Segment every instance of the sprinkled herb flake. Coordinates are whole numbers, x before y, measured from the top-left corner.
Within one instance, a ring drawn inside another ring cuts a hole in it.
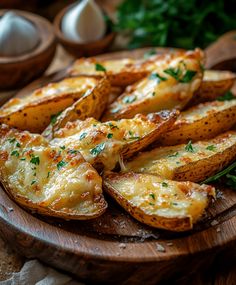
[[[185,147],[185,150],[188,152],[193,152],[191,153],[195,152],[195,151],[192,145],[192,141],[190,140]]]
[[[10,143],[14,143],[16,140],[16,138],[10,138],[12,139],[8,139],[8,140]]]
[[[131,131],[129,131],[129,135],[130,135],[129,139],[136,139],[137,140],[141,138],[138,136],[134,136],[133,132]]]
[[[110,139],[114,136],[113,135],[112,133],[108,133],[107,136],[108,139]]]
[[[51,114],[50,122],[53,126],[56,122],[58,117],[62,112],[61,111],[56,114],[52,115]]]
[[[95,66],[95,70],[97,71],[101,71],[106,72],[106,68],[102,65],[98,63],[96,63]]]
[[[97,145],[92,149],[91,148],[90,153],[94,156],[96,156],[100,154],[105,148],[105,143],[101,143]]]
[[[125,96],[122,100],[123,103],[128,104],[135,102],[137,100],[137,96],[135,95],[131,95],[129,96]]]
[[[184,83],[189,83],[193,78],[196,74],[197,72],[193,70],[187,70],[185,74],[183,76],[179,81],[179,82]]]
[[[154,201],[155,199],[155,194],[154,193],[150,193],[149,195]]]
[[[224,95],[223,95],[217,98],[217,101],[229,101],[235,99],[236,99],[236,98],[231,91],[226,92]]]
[[[168,187],[168,183],[164,182],[162,182],[162,187]]]
[[[68,153],[72,154],[76,154],[80,152],[77,150],[72,149],[67,151],[69,152]]]
[[[16,142],[16,147],[20,148],[21,146],[19,142]]]
[[[66,147],[64,146],[60,146],[60,149],[65,150]]]
[[[34,185],[37,181],[36,180],[32,180],[31,185]]]
[[[110,121],[108,124],[108,125],[112,131],[112,129],[119,129],[117,125],[113,125]]]
[[[165,77],[160,76],[158,73],[152,73],[149,77],[149,79],[153,80],[157,80],[158,84],[159,83],[162,81],[166,81],[168,79]]]
[[[33,156],[30,161],[30,163],[37,165],[41,164],[40,163],[40,158],[37,156]]]
[[[149,205],[154,206],[155,204],[150,202]]]
[[[67,165],[67,162],[66,162],[62,160],[61,161],[57,163],[57,169],[60,170]]]
[[[19,159],[22,161],[25,161],[26,159],[27,158],[23,157]]]
[[[51,177],[50,176],[50,170],[47,174],[47,178]]]
[[[176,152],[176,153],[168,155],[167,157],[177,157],[179,154],[179,152]]]
[[[17,150],[13,150],[11,153],[11,156],[19,157],[19,152]]]
[[[189,83],[193,78],[195,76],[197,72],[193,70],[186,70],[186,71],[183,75],[180,68],[167,68],[169,69],[165,69],[164,72],[169,75],[175,79],[179,82],[184,83]]]
[[[214,151],[216,150],[216,146],[214,145],[210,145],[206,147],[207,150]]]
[[[86,137],[87,133],[85,132],[83,132],[79,137],[79,139],[80,141]]]

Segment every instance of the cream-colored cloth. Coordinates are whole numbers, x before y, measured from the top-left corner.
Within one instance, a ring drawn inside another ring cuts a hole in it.
[[[12,277],[10,279],[3,281],[0,282],[0,285],[85,285],[74,280],[70,277],[42,264],[38,261],[36,260],[32,260],[25,263],[20,272],[14,273]]]

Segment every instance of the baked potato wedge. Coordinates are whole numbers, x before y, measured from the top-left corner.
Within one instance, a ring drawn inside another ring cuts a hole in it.
[[[140,174],[131,172],[121,174],[112,172],[105,174],[103,182],[105,191],[110,195],[127,211],[137,220],[153,227],[173,231],[186,231],[192,229],[194,223],[198,221],[201,217],[208,204],[210,196],[215,197],[215,191],[214,187],[207,185],[200,185],[190,182],[178,182],[164,179],[160,177],[148,174]]]
[[[101,88],[104,91],[98,79],[86,77],[79,77],[77,78],[67,78],[59,82],[51,83],[35,91],[30,95],[23,98],[13,98],[0,108],[0,123],[4,123],[13,127],[16,127],[20,129],[38,133],[43,131],[50,123],[50,119],[56,114],[70,106],[85,94],[92,93],[99,93]],[[88,105],[93,102],[89,101]]]
[[[96,119],[100,118],[107,105],[110,89],[110,83],[106,78],[102,78],[96,85],[93,90],[90,89],[80,98],[71,106],[67,108],[58,115],[43,132],[42,135],[48,138],[52,138],[55,131],[65,126],[67,122],[72,122],[76,120],[83,120],[89,117],[92,117]]]
[[[232,126],[236,124],[236,99],[228,101],[216,101],[203,103],[193,107],[187,110],[182,112],[170,130],[163,134],[159,141],[157,143],[164,145],[174,145],[188,142],[189,140],[194,141],[212,138],[219,134],[229,130]]]
[[[175,54],[169,54],[162,57],[164,58],[154,65],[155,67],[150,75],[142,79],[136,83],[127,87],[124,93],[108,107],[108,109],[103,118],[103,121],[114,119],[127,118],[132,118],[136,113],[146,114],[162,110],[175,108],[182,109],[189,101],[192,97],[194,93],[199,87],[201,83],[203,74],[202,73],[201,65],[202,59],[202,53],[199,49],[195,51]]]
[[[0,130],[0,180],[9,195],[18,203],[22,206],[28,209],[43,215],[53,216],[65,219],[81,220],[94,218],[102,214],[105,210],[107,205],[102,193],[102,180],[94,168],[87,162],[84,159],[79,152],[74,152],[73,149],[66,149],[50,145],[41,135],[31,134],[26,131],[20,132],[5,125],[1,125]]]
[[[204,73],[203,80],[200,87],[196,92],[190,101],[188,105],[188,106],[192,106],[203,102],[212,101],[216,99],[218,97],[223,95],[228,91],[230,90],[234,83],[236,79],[236,74],[233,73],[229,71],[228,71],[227,71],[205,70]]]
[[[123,87],[134,83],[148,74],[148,71],[140,67],[143,62],[128,58],[108,60],[99,60],[95,58],[82,58],[75,61],[71,68],[69,68],[68,73],[71,76],[79,76],[83,75],[98,78],[102,78],[105,74],[113,86],[119,86]]]
[[[179,111],[162,111],[162,112],[146,115],[137,115],[132,119],[124,119],[117,121],[112,121],[101,123],[93,118],[89,118],[83,121],[78,120],[74,122],[67,123],[65,127],[60,129],[54,133],[54,139],[50,140],[52,145],[63,146],[80,151],[86,161],[90,162],[96,169],[100,170],[104,168],[107,170],[112,170],[120,160],[121,157],[128,158],[138,151],[144,148],[158,138],[161,134],[169,129],[176,119]]]
[[[200,182],[220,171],[225,167],[236,159],[236,131],[230,131],[209,140],[201,141],[192,144],[191,141],[187,144],[182,144],[180,145],[159,147],[149,151],[141,153],[131,161],[124,164],[123,171],[130,171],[148,173],[154,174],[162,177],[168,179],[182,181]]]

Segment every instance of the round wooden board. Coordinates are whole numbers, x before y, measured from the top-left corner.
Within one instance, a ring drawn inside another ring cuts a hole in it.
[[[191,232],[178,234],[166,232],[148,227],[136,221],[108,197],[109,209],[104,215],[96,219],[88,221],[64,221],[31,214],[21,208],[11,200],[0,186],[0,234],[3,238],[22,254],[30,258],[37,258],[50,265],[69,272],[81,279],[93,284],[155,284],[159,281],[165,281],[182,275],[210,263],[218,252],[228,246],[234,246],[236,242],[236,192],[229,189],[221,189],[218,194],[217,202],[211,204],[203,220],[197,224]],[[21,91],[17,96],[24,96],[36,88],[47,82],[57,80],[66,73],[62,72],[38,80]],[[141,57],[147,49],[133,51],[119,52],[99,56],[103,58]],[[167,49],[157,49],[159,53]]]

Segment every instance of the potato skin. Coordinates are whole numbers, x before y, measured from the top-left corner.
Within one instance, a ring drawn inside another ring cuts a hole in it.
[[[215,136],[228,130],[236,123],[236,99],[231,101],[222,101],[224,102],[216,101],[203,103],[186,110],[186,112],[182,112],[180,116],[169,131],[168,131],[160,138],[156,144],[167,145],[175,145],[183,143],[187,143],[190,139],[193,143],[194,141],[203,140],[215,137]],[[197,112],[198,114],[193,120],[189,121],[186,119],[185,114],[188,114],[188,116]],[[201,111],[205,108],[209,108],[208,114],[201,114]]]

